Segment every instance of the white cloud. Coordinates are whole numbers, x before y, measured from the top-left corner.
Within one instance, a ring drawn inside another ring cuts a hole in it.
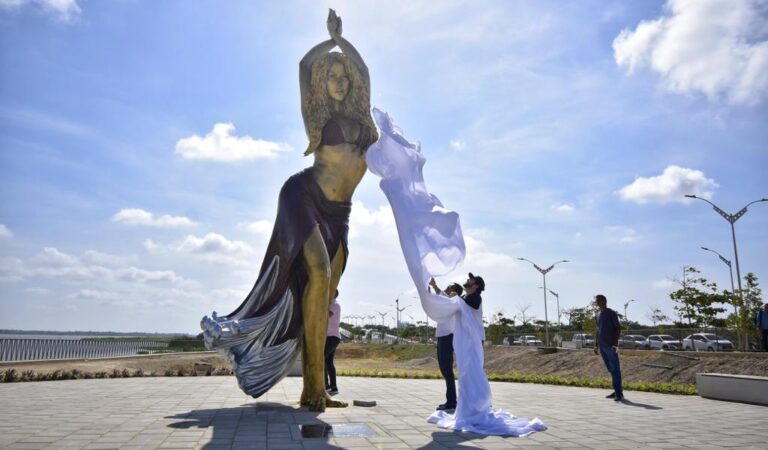
[[[566,204],[560,204],[562,205],[557,205],[553,206],[553,209],[558,212],[563,213],[571,213],[575,211],[575,209],[572,205]]]
[[[217,233],[208,233],[202,238],[192,235],[187,236],[177,247],[178,251],[199,254],[212,254],[235,255],[242,255],[251,253],[253,249],[246,243],[241,241],[231,240]]]
[[[125,263],[129,258],[109,254],[101,252],[94,250],[88,250],[83,254],[82,259],[87,262],[95,264],[110,265],[120,265]]]
[[[459,151],[464,149],[466,145],[465,142],[461,141],[462,140],[454,139],[456,140],[451,140],[449,144],[452,149],[456,151]]]
[[[38,278],[58,279],[67,283],[94,282],[121,282],[148,284],[166,283],[176,285],[195,287],[199,285],[196,281],[187,279],[170,270],[147,270],[134,267],[122,268],[110,268],[99,265],[92,265],[84,264],[82,260],[69,254],[64,253],[53,247],[47,247],[26,262],[18,258],[8,258],[0,259],[0,281],[20,281],[30,278]],[[111,257],[110,263],[128,259],[93,251],[87,251],[83,259]]]
[[[214,125],[213,130],[204,137],[196,135],[181,139],[176,143],[175,152],[186,159],[215,161],[228,163],[247,160],[274,159],[282,152],[291,151],[288,144],[255,139],[249,136],[238,137],[231,134],[235,129],[233,123],[218,123]]]
[[[119,298],[117,294],[113,292],[100,290],[88,289],[83,289],[72,295],[73,298],[84,300],[107,301],[115,300]]]
[[[181,284],[195,284],[195,283],[178,275],[173,271],[169,270],[155,271],[146,270],[133,267],[121,269],[114,271],[114,278],[123,281],[143,283],[158,283]]]
[[[632,243],[637,241],[639,237],[637,231],[629,227],[621,226],[607,226],[603,229],[608,235],[609,241],[618,243],[623,244]]]
[[[249,263],[248,258],[254,253],[252,247],[246,242],[235,240],[231,240],[218,233],[209,233],[201,237],[189,235],[179,242],[166,244],[159,243],[147,238],[143,243],[144,248],[149,252],[158,254],[168,252],[192,256],[196,259],[209,262],[221,263],[233,266],[243,266]]]
[[[634,30],[623,29],[613,42],[615,62],[620,66],[625,66],[631,74],[636,69],[648,66],[661,75],[665,87],[670,91],[684,93],[702,92],[712,100],[724,97],[732,104],[755,104],[763,101],[768,91],[768,34],[765,24],[768,19],[768,9],[764,0],[668,0],[665,6],[667,14],[654,20],[641,22]]]
[[[354,201],[352,207],[350,215],[350,224],[349,239],[356,239],[365,236],[372,238],[376,236],[381,237],[381,232],[391,237],[397,238],[396,227],[393,213],[390,205],[383,205],[374,210],[368,208],[360,201]]]
[[[18,282],[24,280],[24,273],[23,262],[20,258],[10,257],[8,258],[0,258],[0,282]]]
[[[5,225],[1,224],[0,225],[0,238],[12,238],[14,235],[11,230],[8,229]]]
[[[46,247],[29,261],[37,265],[51,267],[61,267],[74,266],[79,264],[79,261],[77,257],[64,253],[53,247]]]
[[[272,232],[273,226],[273,222],[266,220],[257,220],[259,221],[247,222],[243,222],[238,224],[238,228],[243,229],[249,232],[260,235],[266,236],[270,236]]]
[[[25,288],[25,292],[35,295],[45,295],[50,293],[50,290],[45,288],[35,287]]]
[[[713,195],[711,189],[717,188],[718,184],[712,179],[706,177],[702,171],[671,165],[665,169],[661,175],[646,178],[642,177],[636,178],[634,182],[622,188],[619,192],[622,199],[642,204],[650,202],[661,203],[679,202],[683,203],[690,201],[684,197],[688,193],[708,199]]]
[[[185,216],[179,216],[163,215],[156,218],[153,213],[137,208],[127,208],[120,211],[112,217],[112,221],[123,223],[130,225],[138,225],[162,228],[174,228],[193,227],[198,224]]]
[[[31,5],[39,8],[46,12],[56,15],[58,19],[67,22],[82,12],[76,0],[0,0],[0,8],[13,9],[17,9]]]
[[[217,233],[209,233],[202,237],[198,237],[193,235],[189,235],[178,244],[167,246],[169,250],[179,253],[188,254],[193,256],[198,259],[209,262],[222,263],[234,266],[242,266],[248,264],[247,257],[253,254],[253,249],[248,243],[241,241],[231,240]]]

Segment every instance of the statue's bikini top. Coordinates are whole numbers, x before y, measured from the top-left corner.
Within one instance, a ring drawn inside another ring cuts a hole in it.
[[[360,126],[360,130],[357,138],[354,142],[346,137],[342,128],[335,119],[331,118],[326,123],[322,131],[321,145],[337,145],[345,143],[352,144],[365,151],[373,142],[373,139],[371,131],[367,126]]]

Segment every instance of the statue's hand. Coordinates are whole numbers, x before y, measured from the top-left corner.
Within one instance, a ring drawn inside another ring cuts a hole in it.
[[[342,22],[341,18],[337,16],[335,10],[329,9],[327,24],[328,31],[331,38],[335,38],[341,36],[342,32]]]

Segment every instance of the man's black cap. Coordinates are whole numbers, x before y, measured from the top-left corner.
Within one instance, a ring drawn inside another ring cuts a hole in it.
[[[476,276],[471,273],[469,273],[469,278],[473,280],[477,284],[479,292],[480,291],[481,292],[485,290],[485,284],[483,278],[479,276]]]

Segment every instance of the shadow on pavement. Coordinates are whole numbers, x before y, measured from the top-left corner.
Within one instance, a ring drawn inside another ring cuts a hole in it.
[[[657,406],[639,403],[632,402],[632,401],[625,398],[619,402],[625,405],[644,408],[644,409],[651,410],[662,410],[663,408]]]
[[[473,446],[462,447],[462,443],[474,440],[481,440],[486,438],[486,436],[469,432],[449,431],[436,431],[432,433],[432,442],[419,447],[418,450],[446,449],[446,447],[453,448],[477,448]]]
[[[268,426],[284,424],[286,428],[269,432],[281,434],[281,441],[293,441],[300,445],[303,440],[299,424],[312,426],[315,430],[320,430],[320,434],[307,435],[312,443],[328,444],[328,438],[323,431],[332,427],[318,418],[319,413],[311,412],[306,409],[275,402],[258,402],[235,407],[212,409],[201,409],[166,417],[166,419],[177,419],[177,421],[169,423],[168,428],[212,430],[210,440],[200,448],[205,450],[228,449],[234,444],[248,444],[254,448],[267,448],[267,436]]]

